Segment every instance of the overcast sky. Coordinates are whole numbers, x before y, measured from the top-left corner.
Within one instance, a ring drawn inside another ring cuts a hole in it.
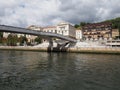
[[[37,25],[41,26],[54,25],[62,21],[66,21],[71,23],[76,24],[80,22],[97,22],[117,17],[120,17],[120,0],[0,0],[0,24],[16,26],[22,27],[26,27],[30,25]]]

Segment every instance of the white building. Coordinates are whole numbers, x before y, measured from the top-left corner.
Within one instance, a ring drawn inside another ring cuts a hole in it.
[[[71,25],[71,24],[64,22],[59,23],[56,27],[57,29],[57,31],[58,34],[63,34],[61,35],[66,36],[74,38],[76,37],[75,29],[74,26]]]
[[[82,39],[82,30],[78,29],[76,31],[76,39],[78,40]]]
[[[46,32],[57,33],[56,26],[46,26],[48,27],[43,27],[43,30],[42,31]]]
[[[37,30],[41,31],[54,33],[63,35],[64,36],[73,37],[71,38],[76,38],[76,32],[74,26],[73,26],[70,24],[66,22],[62,22],[60,23],[55,26],[39,27],[38,25],[38,27],[33,25],[29,27],[28,28],[28,29]],[[32,38],[30,34],[29,36]]]

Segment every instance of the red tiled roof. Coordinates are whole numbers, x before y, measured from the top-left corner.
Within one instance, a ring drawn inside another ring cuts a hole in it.
[[[81,28],[84,28],[82,29],[87,28],[91,28],[104,25],[105,26],[111,25],[113,23],[107,22],[103,22],[101,23],[96,23],[88,24]]]

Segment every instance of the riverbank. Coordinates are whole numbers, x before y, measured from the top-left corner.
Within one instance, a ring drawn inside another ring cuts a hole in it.
[[[0,46],[0,50],[10,50],[23,51],[41,51],[46,52],[47,50],[47,48],[37,48],[30,46]]]
[[[104,54],[120,54],[120,48],[118,47],[80,47],[78,48],[72,48],[68,49],[68,52],[72,52],[81,53],[91,53]]]
[[[101,53],[108,54],[120,54],[120,48],[118,47],[75,47],[73,48],[69,48],[62,51],[70,52],[71,54],[71,52],[78,53],[94,53],[103,54]],[[0,46],[0,50],[9,50],[24,51],[34,51],[47,52],[48,50],[48,48],[44,47],[39,47],[25,46]]]

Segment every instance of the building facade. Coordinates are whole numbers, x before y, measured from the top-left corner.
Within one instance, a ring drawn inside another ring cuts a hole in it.
[[[44,28],[40,31],[46,32],[57,33],[56,26],[45,26],[47,27],[42,27]]]
[[[77,29],[76,32],[76,38],[77,40],[81,40],[82,38],[82,30],[81,29]]]
[[[76,32],[74,26],[73,26],[70,24],[66,22],[62,22],[60,23],[55,26],[51,26],[41,27],[33,25],[30,26],[26,29],[36,30],[45,32],[49,32],[63,35],[64,36],[75,38],[76,38]],[[29,38],[29,40],[34,40],[36,36],[31,35],[27,35],[27,38]]]
[[[112,24],[108,22],[103,22],[105,23],[96,23],[85,25],[86,26],[82,27],[83,37],[85,39],[89,39],[87,40],[93,39],[91,40],[97,39],[95,40],[104,39],[108,39],[112,38]]]
[[[119,30],[117,29],[112,29],[112,38],[117,39],[116,37],[119,36]]]
[[[30,25],[32,26],[27,27],[27,29],[39,31],[41,31],[43,28],[39,26],[34,25]],[[34,41],[37,36],[31,35],[26,35],[26,37],[28,40],[28,42],[34,43]]]
[[[60,23],[56,26],[57,34],[61,34],[61,35],[70,37],[75,38],[76,36],[76,34],[74,26],[73,26],[70,24],[66,22],[62,22]]]

